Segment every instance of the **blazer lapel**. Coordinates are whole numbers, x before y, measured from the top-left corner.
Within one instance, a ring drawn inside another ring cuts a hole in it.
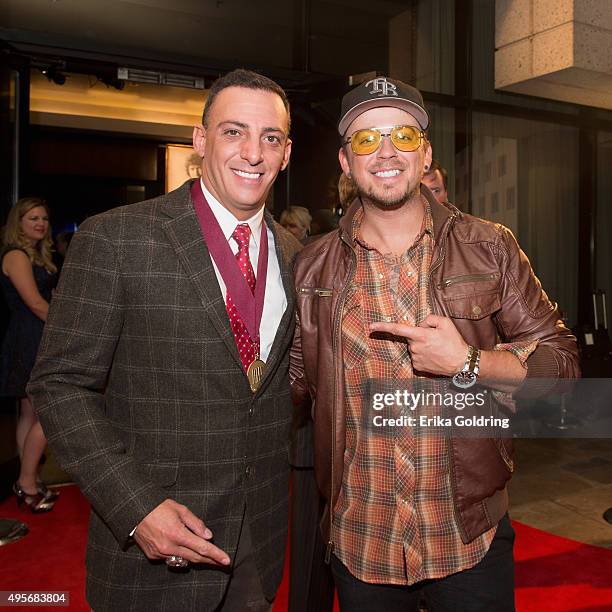
[[[191,180],[179,189],[167,195],[162,210],[170,218],[162,224],[168,238],[196,291],[210,320],[235,360],[241,370],[242,366],[233,333],[230,327],[224,297],[221,292],[209,252],[203,238],[190,194]]]
[[[189,181],[175,191],[167,194],[162,210],[169,219],[161,224],[168,238],[196,291],[212,323],[242,371],[242,365],[226,310],[225,297],[221,293],[210,254],[203,239],[190,193],[192,181]],[[258,392],[264,388],[268,379],[276,369],[280,360],[292,338],[295,302],[295,296],[293,282],[292,261],[295,254],[282,234],[278,230],[272,217],[266,210],[265,217],[266,223],[273,233],[275,241],[275,250],[281,273],[281,277],[287,300],[287,306],[283,314],[272,345],[264,376]]]
[[[293,328],[295,304],[296,300],[293,279],[293,258],[295,254],[290,248],[282,233],[277,231],[277,227],[271,215],[266,210],[265,215],[266,223],[273,233],[275,242],[275,249],[280,268],[282,281],[287,301],[287,305],[282,317],[271,348],[264,375],[258,393],[264,389],[269,378],[276,369],[280,360],[293,336],[292,332]]]

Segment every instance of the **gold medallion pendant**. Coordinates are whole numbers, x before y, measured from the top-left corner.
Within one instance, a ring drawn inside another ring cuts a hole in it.
[[[247,377],[252,391],[254,394],[257,390],[260,384],[264,374],[266,364],[257,357],[249,366],[247,370]]]

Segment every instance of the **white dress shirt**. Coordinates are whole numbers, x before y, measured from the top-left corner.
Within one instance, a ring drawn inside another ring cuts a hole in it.
[[[283,286],[280,268],[275,248],[275,242],[273,234],[270,228],[266,226],[268,243],[268,264],[263,312],[260,325],[260,359],[267,362],[274,338],[282,317],[287,306],[287,300]],[[254,215],[246,221],[240,221],[213,196],[206,188],[201,178],[201,186],[206,199],[234,255],[238,252],[238,246],[235,240],[231,237],[237,225],[241,223],[247,223],[251,231],[249,243],[249,256],[256,278],[259,258],[259,250],[262,225],[265,205]],[[224,301],[227,297],[226,286],[214,260],[213,265]]]

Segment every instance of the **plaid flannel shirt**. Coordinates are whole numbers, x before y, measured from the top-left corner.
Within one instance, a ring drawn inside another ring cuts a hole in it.
[[[463,543],[455,520],[446,439],[442,436],[420,435],[413,428],[397,427],[378,432],[364,424],[371,410],[363,385],[369,381],[404,381],[415,377],[406,343],[370,334],[369,323],[376,321],[398,321],[417,326],[432,312],[428,298],[428,278],[434,243],[433,222],[427,202],[421,230],[412,246],[401,256],[383,255],[365,243],[359,233],[364,211],[356,212],[352,232],[357,246],[357,269],[342,315],[342,337],[346,398],[346,446],[342,488],[334,510],[332,533],[336,557],[359,579],[364,582],[409,585],[428,579],[440,578],[473,566],[484,557],[497,529],[492,528],[468,544]],[[523,364],[538,343],[499,344],[496,348],[513,352]]]

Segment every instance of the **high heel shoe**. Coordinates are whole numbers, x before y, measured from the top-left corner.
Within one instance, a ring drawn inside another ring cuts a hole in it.
[[[43,496],[46,501],[55,501],[60,495],[59,491],[54,489],[50,489],[46,486],[44,482],[37,480],[37,490],[39,494]]]
[[[51,511],[55,502],[47,499],[37,491],[37,494],[31,494],[24,491],[19,483],[15,482],[13,486],[13,491],[17,498],[17,504],[20,506],[25,503],[29,508],[32,513],[41,513]]]

